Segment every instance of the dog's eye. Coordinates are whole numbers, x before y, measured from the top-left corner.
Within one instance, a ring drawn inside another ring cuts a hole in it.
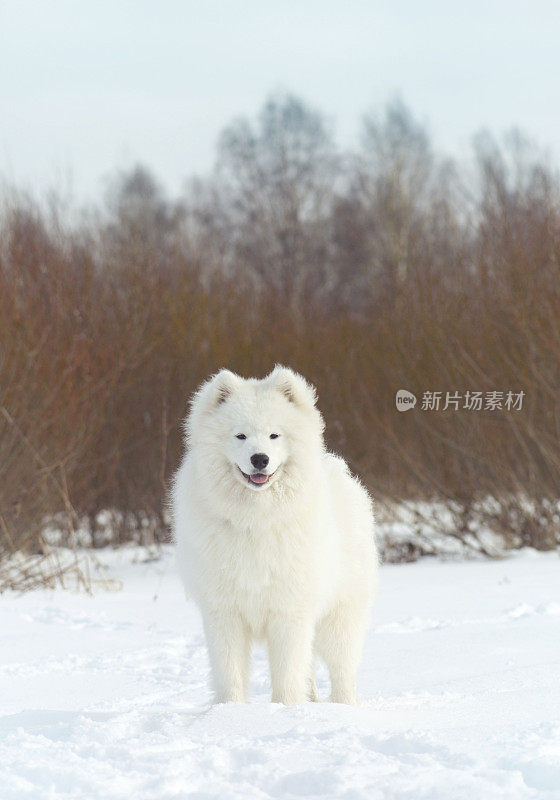
[[[274,439],[279,438],[279,434],[273,433],[271,433],[269,438],[272,439]]]
[[[245,440],[247,438],[246,435],[241,433],[236,435],[236,438],[240,440]]]

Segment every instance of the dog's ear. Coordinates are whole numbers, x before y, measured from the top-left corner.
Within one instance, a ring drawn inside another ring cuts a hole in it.
[[[313,408],[316,404],[317,398],[315,387],[306,381],[302,376],[288,368],[280,365],[276,365],[273,371],[268,375],[266,379],[271,385],[285,396],[288,401],[298,406]]]
[[[227,369],[222,369],[201,386],[194,398],[200,398],[207,409],[215,408],[225,402],[239,385],[242,380],[239,376]]]
[[[227,369],[222,369],[201,385],[191,399],[189,412],[184,422],[184,427],[187,443],[192,444],[194,437],[194,433],[200,420],[223,404],[242,383],[243,379]]]

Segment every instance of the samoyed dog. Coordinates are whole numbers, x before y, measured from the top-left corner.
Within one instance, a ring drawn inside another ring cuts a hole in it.
[[[372,504],[364,487],[351,475],[345,462],[325,449],[322,418],[316,406],[316,390],[292,370],[278,366],[264,379],[244,379],[224,369],[201,386],[193,398],[186,424],[187,453],[175,477],[172,492],[172,512],[179,567],[187,592],[200,607],[210,659],[216,702],[246,701],[251,641],[265,640],[268,650],[273,702],[289,704],[318,699],[313,668],[315,654],[324,660],[330,674],[332,702],[356,704],[356,678],[368,617],[376,586],[378,560],[375,544]]]

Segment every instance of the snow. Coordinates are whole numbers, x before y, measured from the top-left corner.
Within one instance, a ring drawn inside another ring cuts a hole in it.
[[[139,548],[102,553],[115,587],[122,580],[121,591],[105,591],[100,584],[93,597],[62,590],[0,596],[0,799],[5,800],[128,800],[306,798],[385,799],[560,798],[560,564],[558,553],[540,554],[526,550],[501,561],[441,561],[426,558],[411,564],[382,566],[379,595],[359,677],[363,705],[359,709],[326,703],[283,707],[269,702],[266,657],[262,649],[255,652],[250,705],[209,706],[208,666],[197,608],[184,599],[169,549],[159,561],[142,562]],[[323,698],[328,694],[327,674],[320,667],[317,682]]]

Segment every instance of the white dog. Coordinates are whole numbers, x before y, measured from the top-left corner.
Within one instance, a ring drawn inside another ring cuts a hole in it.
[[[278,366],[266,378],[246,380],[224,369],[198,389],[186,421],[187,452],[175,478],[172,493],[172,507],[179,568],[187,590],[200,607],[210,656],[216,702],[245,701],[252,640],[267,640],[273,701],[288,704],[317,699],[312,660],[317,653],[329,668],[332,702],[356,704],[356,678],[368,616],[376,587],[377,563],[372,505],[365,489],[349,472],[344,460],[325,451],[322,417],[317,409],[315,390],[299,374]]]

